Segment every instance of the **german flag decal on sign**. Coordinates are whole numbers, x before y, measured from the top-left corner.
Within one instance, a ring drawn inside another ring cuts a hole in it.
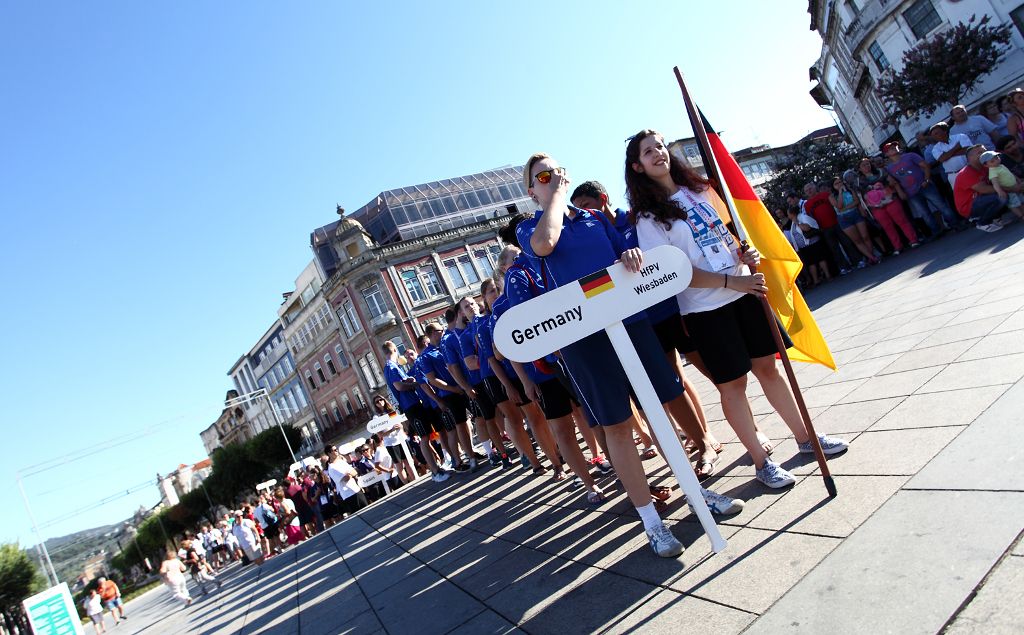
[[[614,288],[614,284],[606,269],[604,269],[579,279],[579,283],[586,297],[591,298],[599,294]]]

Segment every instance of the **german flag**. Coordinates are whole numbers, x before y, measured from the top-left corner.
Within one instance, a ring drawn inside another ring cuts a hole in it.
[[[758,270],[765,275],[769,303],[794,342],[788,356],[793,360],[820,364],[835,370],[836,365],[826,342],[795,282],[802,267],[802,262],[748,181],[734,157],[728,151],[718,135],[701,113],[701,117],[716,162],[733,200],[741,221],[747,231],[750,241],[761,254],[761,263]],[[709,165],[710,159],[701,148],[704,165]],[[727,208],[724,214],[719,210],[725,221],[729,218]]]
[[[614,284],[606,269],[603,269],[582,278],[578,281],[586,297],[591,298],[613,288]]]

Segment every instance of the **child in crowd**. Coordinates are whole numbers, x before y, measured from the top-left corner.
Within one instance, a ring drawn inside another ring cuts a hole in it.
[[[988,170],[988,177],[998,196],[1014,213],[1019,218],[1024,218],[1024,198],[1019,193],[1007,190],[1017,187],[1018,182],[1016,177],[1003,165],[999,153],[992,151],[985,151],[980,157],[980,161]]]
[[[882,181],[878,181],[871,186],[864,196],[865,201],[876,221],[881,225],[894,249],[893,255],[898,255],[903,248],[903,241],[897,231],[897,226],[906,238],[911,248],[917,247],[919,242],[916,232],[903,210],[903,206],[897,198],[896,194],[892,187]]]

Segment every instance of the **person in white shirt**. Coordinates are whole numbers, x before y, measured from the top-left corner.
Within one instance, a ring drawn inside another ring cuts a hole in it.
[[[625,177],[628,198],[635,215],[640,248],[645,250],[668,243],[685,252],[694,269],[690,287],[676,296],[683,320],[721,396],[724,414],[754,462],[757,480],[774,489],[795,484],[795,477],[768,457],[757,436],[746,390],[748,373],[754,372],[769,402],[791,430],[801,453],[813,453],[813,446],[790,389],[778,371],[775,360],[778,350],[759,298],[767,292],[763,274],[750,274],[747,264],[758,264],[757,252],[740,254],[738,243],[725,226],[718,212],[724,205],[707,180],[669,152],[662,135],[652,130],[642,130],[631,138],[626,148]],[[826,455],[845,451],[847,442],[820,435],[819,440]]]
[[[379,435],[375,433],[369,439],[370,446],[373,453],[371,458],[375,471],[379,474],[388,474],[388,486],[392,491],[403,484],[397,476],[395,469],[395,463],[387,448],[383,443]]]
[[[245,518],[242,511],[237,511],[235,515],[235,520],[231,530],[231,535],[249,560],[259,565],[263,564],[264,559],[256,529],[255,524],[252,520]]]
[[[973,144],[968,136],[963,134],[951,134],[949,125],[945,122],[938,122],[929,129],[929,134],[935,142],[932,147],[932,158],[941,162],[951,187],[954,185],[957,173],[967,165],[966,152]]]
[[[977,144],[983,145],[990,150],[995,150],[994,142],[991,136],[995,131],[997,126],[982,115],[968,115],[966,108],[962,105],[955,105],[951,112],[953,122],[950,128],[950,135],[965,134],[971,141],[972,145]]]
[[[187,580],[185,573],[187,570],[185,564],[178,558],[177,553],[173,550],[167,550],[164,561],[162,562],[158,572],[161,578],[174,597],[185,602],[184,606],[187,607],[192,603],[192,599],[189,594],[187,587]]]
[[[814,286],[820,285],[822,276],[826,282],[831,281],[832,277],[828,264],[828,253],[826,245],[820,236],[819,224],[813,217],[797,208],[788,208],[787,213],[790,220],[790,227],[787,231],[788,237],[811,276]]]
[[[103,610],[102,598],[96,589],[92,589],[89,594],[84,600],[82,605],[87,615],[93,623],[97,635],[100,635],[106,632],[103,614]]]
[[[350,515],[368,504],[367,500],[357,480],[357,472],[344,457],[339,454],[336,446],[330,445],[327,449],[329,460],[327,471],[335,486],[337,494],[342,499],[342,510]]]

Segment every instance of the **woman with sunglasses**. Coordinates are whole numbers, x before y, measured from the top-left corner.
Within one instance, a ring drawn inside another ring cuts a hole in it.
[[[518,224],[517,234],[520,245],[527,255],[539,260],[540,273],[549,288],[557,288],[620,261],[629,271],[638,272],[644,259],[639,249],[627,249],[621,236],[610,224],[595,213],[568,205],[568,179],[565,172],[551,156],[539,152],[531,156],[524,167],[524,184],[530,196],[541,208],[534,217]],[[644,469],[632,439],[634,419],[629,380],[605,332],[600,331],[562,348],[561,357],[595,423],[603,427],[611,460],[628,496],[640,516],[653,552],[662,557],[676,557],[684,548],[660,518],[653,502]],[[678,379],[668,364],[649,322],[641,312],[624,320],[624,325],[662,403],[682,398],[683,391]]]
[[[647,249],[668,243],[681,249],[691,261],[693,272],[690,287],[676,296],[684,324],[720,393],[724,415],[754,461],[757,479],[772,489],[795,484],[794,476],[770,460],[758,438],[746,393],[747,374],[752,371],[764,390],[765,396],[791,430],[802,454],[813,452],[809,436],[790,390],[776,368],[775,355],[778,351],[759,298],[766,292],[763,274],[751,275],[739,253],[737,241],[724,226],[717,211],[725,206],[707,181],[669,152],[661,135],[654,130],[643,130],[631,138],[626,150],[625,173],[628,200],[632,206],[640,248]],[[826,454],[836,454],[846,449],[847,442],[822,435],[818,437]]]

